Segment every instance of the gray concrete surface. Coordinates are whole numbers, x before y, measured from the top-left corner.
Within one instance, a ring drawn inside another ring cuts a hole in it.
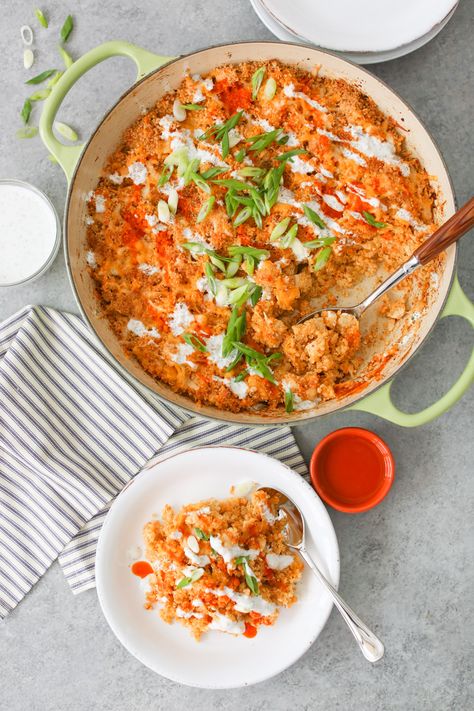
[[[472,563],[473,390],[453,410],[428,426],[407,431],[368,415],[344,413],[298,429],[296,435],[307,459],[320,437],[340,426],[361,425],[377,431],[392,446],[397,464],[397,479],[389,496],[376,510],[354,517],[330,511],[338,535],[342,560],[341,592],[386,642],[386,657],[379,665],[371,666],[361,657],[338,614],[334,612],[316,644],[295,666],[269,682],[239,691],[214,692],[184,688],[152,674],[125,652],[106,625],[93,590],[73,598],[56,564],[0,628],[2,668],[0,676],[0,708],[14,711],[84,711],[92,709],[127,711],[158,709],[300,710],[463,711],[473,707],[472,648],[474,605]],[[143,0],[139,3],[87,0],[69,4],[53,0],[42,6],[50,12],[52,31],[37,28],[38,68],[56,65],[55,35],[69,10],[75,14],[76,26],[69,47],[76,56],[106,39],[123,38],[167,55],[187,53],[212,43],[272,37],[253,12],[248,1]],[[411,55],[372,69],[410,102],[429,128],[445,156],[460,204],[473,194],[474,44],[474,3],[464,0],[447,28],[433,42]],[[0,119],[0,176],[29,180],[47,192],[61,214],[67,189],[59,167],[49,164],[39,140],[16,142],[14,135],[23,98],[23,74],[19,28],[26,22],[35,23],[32,13],[34,3],[2,1],[0,45],[2,60]],[[472,332],[461,319],[449,319],[438,326],[424,349],[397,379],[394,389],[396,403],[412,412],[434,401],[459,374],[472,348]],[[133,81],[133,67],[124,60],[116,59],[95,69],[75,87],[61,111],[61,118],[79,129],[85,138],[111,103]],[[76,311],[61,254],[49,273],[29,287],[0,290],[0,319],[28,303],[41,303]],[[474,247],[472,232],[459,247],[459,275],[463,286],[473,298],[472,270]]]

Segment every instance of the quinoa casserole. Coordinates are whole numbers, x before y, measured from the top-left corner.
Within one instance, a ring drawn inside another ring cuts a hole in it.
[[[347,313],[327,313],[297,325],[300,316],[322,306],[352,303],[348,296],[371,280],[371,289],[401,265],[436,227],[433,213],[437,198],[424,167],[407,149],[400,126],[354,85],[273,61],[222,65],[206,75],[186,75],[177,90],[166,94],[128,129],[106,165],[94,191],[88,194],[88,266],[94,279],[101,310],[129,357],[135,358],[150,375],[199,404],[212,405],[224,411],[256,411],[272,414],[315,408],[321,402],[341,397],[364,387],[382,371],[425,306],[437,266],[418,270],[382,300],[373,323],[360,324]],[[392,331],[400,337],[388,348],[379,334]]]
[[[132,572],[144,578],[146,609],[157,608],[163,620],[168,623],[180,621],[198,640],[208,629],[254,638],[260,625],[273,625],[277,619],[280,607],[287,607],[296,602],[295,586],[302,574],[303,562],[287,548],[284,537],[285,519],[278,512],[278,496],[270,497],[266,491],[258,490],[246,496],[236,496],[222,500],[213,499],[185,505],[176,513],[169,504],[164,508],[161,520],[152,520],[145,525],[143,535],[146,547],[146,560],[132,566]]]

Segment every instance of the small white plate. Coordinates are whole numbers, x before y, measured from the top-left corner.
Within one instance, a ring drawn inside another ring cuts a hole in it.
[[[212,497],[225,498],[230,495],[230,487],[244,480],[253,480],[264,486],[272,486],[285,492],[300,507],[306,520],[308,548],[335,587],[339,581],[339,554],[336,536],[326,509],[314,491],[304,479],[280,462],[261,453],[233,447],[201,447],[173,456],[142,472],[123,490],[112,506],[101,531],[96,558],[96,584],[102,610],[112,630],[127,650],[152,670],[176,682],[197,687],[220,689],[245,686],[266,680],[290,666],[311,646],[325,625],[332,607],[332,600],[309,569],[305,569],[298,591],[298,602],[289,609],[282,609],[275,625],[271,627],[260,627],[257,636],[251,639],[215,632],[205,633],[199,644],[182,625],[164,623],[156,610],[148,611],[143,608],[144,596],[139,579],[130,573],[130,550],[140,544],[143,525],[167,503],[175,507]]]

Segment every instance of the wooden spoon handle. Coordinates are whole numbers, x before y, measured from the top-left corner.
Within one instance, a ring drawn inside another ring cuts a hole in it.
[[[426,264],[465,234],[470,228],[474,226],[474,197],[471,197],[453,216],[430,236],[414,253],[421,265]]]

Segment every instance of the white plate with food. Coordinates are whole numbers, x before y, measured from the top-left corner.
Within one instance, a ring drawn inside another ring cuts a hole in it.
[[[100,534],[96,562],[96,581],[99,600],[110,627],[126,649],[150,669],[178,683],[205,688],[235,688],[263,681],[286,669],[308,650],[325,626],[333,601],[318,581],[283,542],[282,521],[278,519],[275,502],[264,500],[263,492],[255,492],[256,486],[270,486],[285,492],[301,510],[307,523],[307,548],[335,587],[339,581],[339,551],[334,529],[324,505],[306,481],[282,463],[263,454],[234,447],[200,447],[171,457],[142,472],[124,489],[111,508]]]

